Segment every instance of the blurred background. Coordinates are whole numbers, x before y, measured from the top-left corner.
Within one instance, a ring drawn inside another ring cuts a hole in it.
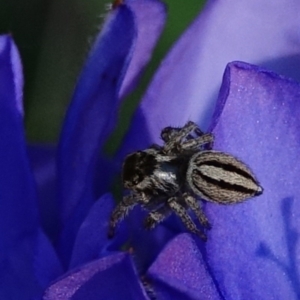
[[[16,0],[0,0],[0,34],[11,33],[19,49],[23,63],[25,81],[24,100],[26,115],[25,120],[27,139],[32,142],[56,142],[59,135],[61,124],[68,104],[71,98],[75,84],[94,37],[101,27],[106,11],[106,7],[109,2],[101,0]],[[129,123],[131,117],[134,110],[159,64],[171,46],[197,15],[204,4],[204,0],[166,0],[168,11],[168,17],[165,29],[155,50],[151,61],[145,72],[138,88],[124,102],[121,112],[119,126],[111,138],[107,151],[113,152],[116,148]]]

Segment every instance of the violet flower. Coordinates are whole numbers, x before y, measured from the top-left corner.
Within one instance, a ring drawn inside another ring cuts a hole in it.
[[[299,245],[298,241],[299,215],[298,187],[300,138],[299,133],[300,85],[296,82],[256,66],[240,62],[230,63],[226,68],[215,110],[213,102],[220,86],[221,73],[228,61],[242,59],[268,67],[297,79],[296,65],[299,48],[299,38],[297,31],[299,4],[268,1],[210,1],[204,11],[178,42],[157,73],[133,119],[132,125],[113,164],[99,156],[99,150],[114,126],[120,101],[128,91],[132,89],[160,31],[164,20],[164,9],[156,0],[128,0],[112,12],[101,34],[97,39],[79,79],[64,125],[57,155],[57,174],[53,168],[51,152],[43,152],[39,149],[30,149],[39,195],[45,195],[45,187],[53,175],[57,177],[58,202],[59,212],[52,208],[51,220],[60,219],[59,240],[53,247],[43,232],[42,223],[52,241],[55,237],[46,221],[39,220],[38,203],[42,212],[45,202],[38,202],[36,188],[26,152],[22,121],[22,71],[17,51],[10,36],[0,37],[0,123],[0,155],[2,169],[0,181],[1,216],[0,220],[1,270],[0,299],[40,299],[45,288],[44,299],[147,299],[152,295],[158,299],[296,299],[300,297]],[[137,207],[119,227],[114,240],[107,240],[107,224],[114,202],[112,195],[103,193],[109,190],[109,179],[120,171],[119,165],[125,154],[158,142],[159,132],[165,125],[182,126],[189,118],[216,134],[215,148],[235,155],[251,166],[264,188],[264,194],[239,205],[230,206],[206,205],[205,210],[213,226],[206,244],[186,232],[176,218],[171,217],[153,231],[147,232],[140,226],[144,213]],[[126,240],[131,250],[123,253],[120,249]],[[48,199],[55,196],[54,189],[48,190]],[[278,19],[287,21],[278,27]],[[293,66],[293,73],[288,73]]]

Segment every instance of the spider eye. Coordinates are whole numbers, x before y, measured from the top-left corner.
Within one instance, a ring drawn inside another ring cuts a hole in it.
[[[133,185],[137,185],[138,184],[142,181],[142,177],[141,174],[135,174],[135,175],[132,180]]]
[[[152,174],[155,167],[156,162],[155,157],[151,154],[147,153],[144,151],[138,151],[127,156],[123,166],[123,183],[126,188],[131,188],[137,185],[142,181],[143,181],[145,177]]]
[[[138,185],[143,179],[142,174],[135,173],[135,175],[133,172],[132,176],[126,177],[123,177],[123,186],[128,189],[132,189]],[[126,175],[128,176],[128,174]]]
[[[143,175],[139,167],[139,159],[141,155],[139,153],[135,153],[135,154],[128,156],[124,164],[123,169],[123,183],[124,187],[129,189],[133,188],[139,184],[143,179]]]

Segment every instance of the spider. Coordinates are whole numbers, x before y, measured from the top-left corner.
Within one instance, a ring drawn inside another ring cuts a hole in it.
[[[198,198],[220,204],[229,204],[241,202],[251,197],[260,195],[263,191],[251,170],[242,162],[233,156],[222,152],[212,150],[214,137],[211,133],[204,134],[194,122],[189,121],[183,128],[167,127],[161,131],[161,137],[164,143],[162,146],[155,144],[146,149],[129,154],[124,161],[122,178],[124,188],[130,191],[129,195],[124,196],[111,215],[109,226],[109,237],[113,237],[116,226],[128,213],[135,205],[139,204],[149,212],[144,222],[146,229],[152,229],[166,218],[173,212],[179,217],[189,231],[197,235],[206,242],[206,234],[198,228],[189,214],[189,209],[193,212],[203,227],[207,229],[212,228],[202,209]]]

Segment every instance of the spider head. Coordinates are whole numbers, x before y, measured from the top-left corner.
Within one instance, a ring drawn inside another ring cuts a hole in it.
[[[161,138],[164,142],[168,142],[174,138],[178,133],[180,129],[180,128],[171,127],[169,126],[170,127],[165,127],[161,132]]]
[[[123,184],[124,188],[132,190],[139,190],[143,186],[143,182],[148,179],[150,175],[152,175],[155,169],[156,165],[156,159],[154,155],[145,151],[137,151],[127,156],[123,165],[123,172],[122,176]]]

